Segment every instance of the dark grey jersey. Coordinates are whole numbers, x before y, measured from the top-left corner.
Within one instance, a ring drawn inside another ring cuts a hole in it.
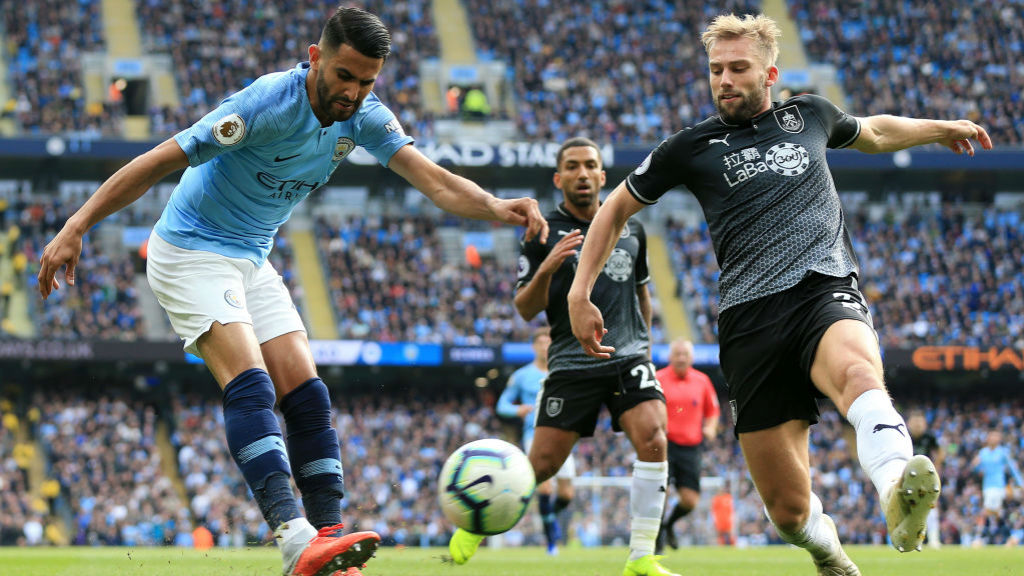
[[[551,328],[551,344],[549,350],[549,371],[572,370],[614,365],[648,353],[649,341],[648,328],[641,313],[637,293],[638,287],[649,282],[645,232],[639,221],[630,218],[592,291],[590,300],[601,310],[606,326],[615,327],[606,334],[602,343],[617,348],[611,359],[594,358],[587,355],[572,333],[567,304],[567,296],[576,271],[578,256],[569,256],[553,275],[548,293],[547,318]],[[546,215],[549,225],[548,241],[542,244],[536,239],[521,244],[516,290],[526,285],[533,279],[535,272],[557,242],[574,229],[580,229],[586,236],[590,223],[578,219],[561,206]]]
[[[860,134],[860,122],[820,96],[801,95],[772,105],[771,109],[739,125],[729,125],[716,116],[676,133],[658,146],[626,180],[628,191],[639,201],[651,205],[673,186],[684,185],[700,200],[721,271],[720,282],[721,310],[796,286],[810,271],[841,278],[857,272],[858,265],[845,224],[842,207],[826,161],[826,149],[850,146]]]

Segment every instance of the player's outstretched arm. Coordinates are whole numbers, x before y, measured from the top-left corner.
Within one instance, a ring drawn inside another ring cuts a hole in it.
[[[976,141],[985,150],[993,149],[993,144],[985,129],[971,121],[963,120],[948,121],[910,118],[887,115],[877,115],[859,119],[862,131],[851,147],[861,151],[871,153],[891,152],[925,144],[940,143],[958,154],[965,153],[973,157],[975,150],[972,141]]]
[[[624,183],[620,183],[598,210],[590,227],[579,256],[576,273],[568,294],[568,307],[573,333],[588,355],[600,358],[609,358],[615,349],[609,346],[602,346],[600,342],[607,331],[604,326],[601,312],[590,300],[591,291],[629,217],[638,212],[644,205],[631,196]]]
[[[526,226],[526,240],[538,237],[542,242],[547,240],[548,224],[541,214],[537,201],[531,198],[499,199],[485,191],[472,181],[454,174],[433,162],[411,145],[406,145],[394,154],[389,162],[388,167],[401,176],[425,195],[436,205],[446,211],[463,217],[482,220],[495,220],[518,226]]]
[[[55,276],[61,267],[66,266],[65,279],[69,285],[74,285],[75,271],[82,247],[82,239],[85,233],[104,218],[134,202],[162,178],[172,172],[186,168],[189,164],[187,156],[173,138],[165,141],[149,151],[137,157],[104,182],[79,210],[69,218],[62,229],[45,248],[40,259],[40,268],[37,279],[40,293],[45,300],[54,289],[59,289],[60,285]]]

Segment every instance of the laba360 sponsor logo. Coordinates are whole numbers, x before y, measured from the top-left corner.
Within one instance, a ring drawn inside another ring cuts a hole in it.
[[[721,174],[731,188],[769,170],[783,176],[791,177],[799,175],[806,171],[810,162],[809,153],[802,145],[787,142],[778,144],[770,148],[763,158],[757,148],[751,147],[723,156],[723,161],[727,171]]]

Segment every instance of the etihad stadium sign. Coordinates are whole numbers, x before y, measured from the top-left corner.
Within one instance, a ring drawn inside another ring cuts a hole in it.
[[[428,142],[415,144],[417,149],[436,163],[443,165],[470,167],[496,166],[513,168],[518,167],[540,167],[555,168],[555,160],[560,144],[552,142],[503,142],[496,145],[479,142],[464,141],[457,143],[438,143]],[[346,157],[347,161],[357,165],[373,165],[377,163],[376,159],[359,146]],[[615,166],[615,148],[608,143],[600,147],[604,167]]]
[[[913,350],[911,356],[912,366],[925,371],[975,371],[990,370],[994,371],[1005,370],[1024,371],[1024,352],[1008,347],[941,346],[923,346]]]

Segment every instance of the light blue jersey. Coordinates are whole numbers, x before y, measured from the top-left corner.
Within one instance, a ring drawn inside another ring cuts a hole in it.
[[[371,93],[349,120],[322,127],[313,112],[305,85],[310,64],[302,63],[290,70],[266,75],[231,96],[189,128],[174,137],[187,156],[191,167],[186,169],[154,229],[160,237],[179,248],[208,251],[230,257],[247,259],[261,267],[271,249],[275,233],[290,215],[295,205],[310,193],[326,184],[343,158],[359,145],[385,166],[400,148],[414,141],[405,134],[394,114]]]
[[[979,462],[975,469],[982,474],[982,489],[996,488],[1006,490],[1006,472],[1009,471],[1013,475],[1015,482],[1018,486],[1024,486],[1024,481],[1007,447],[1002,444],[993,448],[985,447],[980,450],[978,456]]]
[[[505,389],[498,400],[496,411],[500,416],[513,417],[517,416],[517,410],[520,405],[536,405],[541,391],[543,382],[549,373],[541,369],[531,362],[515,371],[511,376]],[[523,419],[523,434],[522,441],[524,449],[529,446],[532,441],[535,427],[535,413],[529,413]]]

